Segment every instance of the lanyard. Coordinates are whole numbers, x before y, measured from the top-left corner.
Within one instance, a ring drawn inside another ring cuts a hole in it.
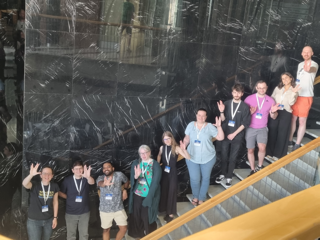
[[[109,192],[111,188],[113,184],[112,185],[113,181],[113,177],[115,176],[112,176],[112,178],[110,182],[110,185],[105,187],[107,187],[108,188]]]
[[[75,176],[73,176],[75,184],[77,190],[79,195],[80,195],[81,190],[82,186],[82,182],[83,178],[81,178],[80,186],[79,189],[76,181]]]
[[[145,169],[142,161],[142,168],[141,166],[142,170],[142,175],[144,176],[145,173],[149,165],[152,161],[152,160],[151,158],[148,162],[148,163],[146,167]]]
[[[280,100],[281,105],[284,98],[284,96],[285,96],[287,92],[291,87],[286,91],[285,90],[284,86],[283,89],[281,96],[281,102]],[[285,91],[285,92],[284,93],[284,91]]]
[[[204,127],[205,123],[204,122],[202,126],[200,130],[200,132],[197,126],[197,122],[196,124],[197,138],[199,141],[199,137],[203,127]]]
[[[41,181],[41,184],[43,192],[44,205],[46,205],[46,203],[49,197],[50,191],[50,183],[49,183],[47,195],[46,194],[45,192],[43,183]]]
[[[169,165],[171,155],[171,151],[170,151],[168,156],[167,154],[167,147],[169,146],[166,146],[165,151],[165,155],[168,167]]]
[[[258,95],[256,93],[256,97],[259,111],[259,113],[262,108],[265,100],[265,96],[261,104],[261,107],[259,103]]]
[[[241,99],[237,106],[235,111],[233,113],[233,100],[231,103],[231,111],[232,121],[234,117],[235,116],[238,109],[241,103]]]

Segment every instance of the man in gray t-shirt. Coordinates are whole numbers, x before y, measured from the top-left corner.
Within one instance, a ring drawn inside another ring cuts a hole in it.
[[[99,176],[97,180],[97,185],[100,190],[100,206],[99,206],[101,222],[101,226],[103,229],[103,240],[110,239],[110,227],[111,229],[113,219],[114,219],[119,228],[119,232],[117,234],[116,239],[122,239],[127,231],[127,217],[126,213],[124,209],[123,202],[127,197],[127,189],[129,185],[128,179],[123,173],[119,172],[114,172],[114,168],[111,162],[103,164],[103,171],[104,175]],[[121,189],[124,182],[124,187],[123,192]]]

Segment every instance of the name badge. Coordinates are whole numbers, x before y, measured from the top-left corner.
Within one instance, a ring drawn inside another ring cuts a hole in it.
[[[48,212],[49,208],[48,209],[48,205],[44,205],[46,206],[42,206],[42,212]]]
[[[169,166],[165,166],[165,167],[164,171],[168,173],[170,173],[170,167]]]
[[[262,113],[256,113],[256,118],[258,119],[262,119]]]
[[[201,146],[201,141],[199,140],[195,140],[194,142],[194,146]]]
[[[144,178],[140,178],[139,181],[139,183],[143,185],[146,184],[146,179]]]
[[[233,121],[229,120],[228,125],[229,126],[234,127],[235,125],[235,121]]]
[[[296,84],[300,84],[300,80],[298,79],[296,79]]]
[[[280,109],[280,110],[284,110],[284,105],[282,104],[279,105]]]
[[[82,202],[82,196],[76,196],[75,202]]]
[[[112,194],[106,194],[105,197],[106,200],[112,200]]]

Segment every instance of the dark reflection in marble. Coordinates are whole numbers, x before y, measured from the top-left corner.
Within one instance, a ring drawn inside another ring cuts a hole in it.
[[[15,142],[20,148],[17,158],[3,160],[0,165],[0,189],[3,194],[0,203],[0,216],[3,221],[0,227],[0,233],[15,239],[26,240],[26,207],[28,203],[28,195],[21,187],[21,179],[27,175],[31,163],[39,162],[51,164],[56,170],[55,180],[59,183],[70,173],[72,158],[78,156],[93,167],[92,174],[95,178],[100,174],[103,161],[113,161],[117,169],[129,174],[131,162],[138,157],[137,150],[142,143],[151,146],[153,156],[157,157],[163,131],[170,130],[177,141],[183,139],[185,128],[189,122],[195,120],[196,108],[203,107],[209,110],[208,121],[213,122],[218,114],[217,101],[230,99],[231,86],[238,81],[245,86],[245,97],[252,93],[257,80],[264,79],[270,84],[269,95],[279,81],[280,74],[287,70],[295,76],[298,63],[302,61],[301,52],[304,45],[312,45],[314,52],[314,61],[320,63],[319,31],[320,23],[320,2],[314,0],[302,1],[298,0],[290,1],[209,0],[199,1],[165,0],[161,1],[149,0],[130,1],[134,7],[134,12],[128,13],[123,7],[124,1],[96,0],[85,1],[65,0],[27,0],[25,54],[23,61],[25,68],[25,83],[22,89],[21,80],[14,82],[24,74],[16,70],[15,54],[17,43],[14,38],[15,22],[13,15],[2,14],[0,38],[6,56],[4,78],[0,70],[0,151],[9,142]],[[100,237],[97,192],[93,189],[91,195],[92,213],[90,224],[98,227],[90,229],[90,238]],[[185,196],[189,185],[189,176],[184,160],[178,162],[179,196]],[[53,232],[53,239],[65,239],[66,230],[64,220],[59,220],[58,228]],[[221,161],[219,157],[220,143],[216,142],[218,158],[211,176],[211,183],[220,172]],[[246,149],[244,144],[239,154],[238,166],[242,167],[246,159]],[[19,8],[17,0],[6,4],[0,4],[3,9]],[[63,219],[65,203],[60,200],[59,216]],[[315,107],[320,94],[320,83],[315,88]],[[313,111],[308,119],[319,120],[319,112]]]

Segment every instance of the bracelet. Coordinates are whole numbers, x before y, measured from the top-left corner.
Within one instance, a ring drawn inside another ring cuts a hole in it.
[[[224,115],[224,112],[220,112],[220,114],[223,113]]]
[[[57,219],[59,218],[57,217],[52,217]]]

